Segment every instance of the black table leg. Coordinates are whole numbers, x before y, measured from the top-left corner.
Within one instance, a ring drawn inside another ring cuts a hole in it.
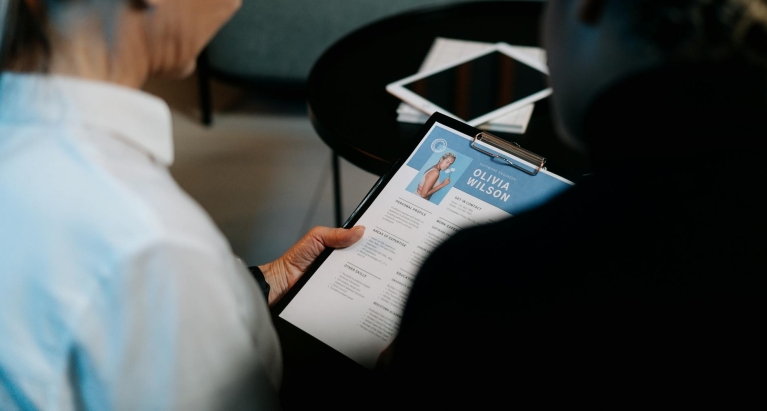
[[[199,87],[199,91],[201,110],[201,120],[204,125],[209,126],[212,124],[212,102],[210,86],[210,78],[207,55],[207,50],[203,50],[197,60],[197,64]]]

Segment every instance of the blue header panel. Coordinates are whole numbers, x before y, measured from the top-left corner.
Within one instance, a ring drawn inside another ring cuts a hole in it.
[[[570,188],[571,184],[543,172],[531,176],[503,162],[478,151],[471,147],[471,138],[437,124],[428,134],[421,145],[406,165],[419,171],[419,175],[433,166],[444,153],[454,153],[459,160],[454,164],[459,166],[441,171],[439,180],[450,177],[450,186],[504,210],[513,215],[542,204],[554,196]],[[483,149],[505,157],[509,155],[483,145]],[[441,192],[442,198],[449,190],[449,186]]]

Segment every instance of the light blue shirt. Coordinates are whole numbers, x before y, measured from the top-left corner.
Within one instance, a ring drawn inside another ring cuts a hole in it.
[[[0,410],[217,410],[278,408],[277,394],[282,371],[282,355],[265,300],[243,264],[232,254],[230,246],[204,210],[177,186],[167,169],[173,159],[170,110],[163,101],[142,92],[109,84],[62,77],[4,73],[0,79]]]

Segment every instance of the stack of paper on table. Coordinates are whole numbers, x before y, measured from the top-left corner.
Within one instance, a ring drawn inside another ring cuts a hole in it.
[[[442,38],[437,38],[431,48],[418,72],[427,71],[461,58],[467,55],[478,53],[493,47],[493,43],[487,43],[452,39]],[[524,134],[533,112],[534,104],[530,104],[512,112],[508,113],[477,127],[484,130]],[[404,102],[397,109],[398,116],[397,121],[422,124],[430,117],[425,113]],[[519,51],[545,63],[546,59],[545,51],[541,48],[517,46],[511,46]]]

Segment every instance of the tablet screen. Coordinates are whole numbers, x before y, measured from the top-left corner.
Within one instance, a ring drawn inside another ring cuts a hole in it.
[[[488,156],[487,152],[508,155],[483,145],[484,153],[472,147],[472,136],[435,122],[417,147],[383,186],[375,188],[373,199],[356,223],[367,227],[363,238],[352,247],[333,251],[311,276],[278,316],[366,368],[372,369],[379,355],[397,334],[401,314],[415,275],[432,250],[460,229],[500,220],[535,206],[570,187],[572,183],[544,170],[533,177]]]
[[[414,93],[466,121],[476,118],[548,88],[546,74],[499,51],[494,51],[469,61],[433,74],[420,80],[416,80],[403,86]]]

